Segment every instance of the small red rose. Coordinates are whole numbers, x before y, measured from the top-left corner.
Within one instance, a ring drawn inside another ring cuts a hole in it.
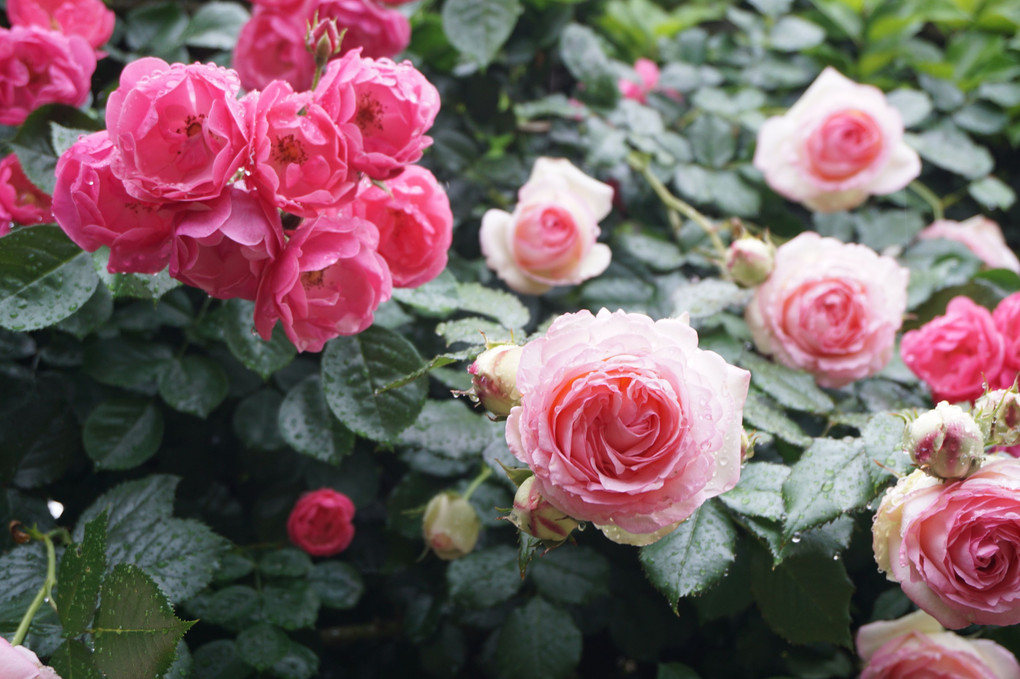
[[[331,556],[343,551],[349,546],[355,531],[352,523],[355,507],[352,501],[345,495],[328,488],[324,488],[304,494],[296,503],[288,519],[287,528],[290,540],[297,546],[313,556]]]

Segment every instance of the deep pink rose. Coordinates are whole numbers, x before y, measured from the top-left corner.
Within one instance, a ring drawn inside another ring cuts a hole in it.
[[[248,90],[265,89],[273,80],[285,80],[300,92],[311,87],[315,70],[314,58],[305,45],[305,16],[285,10],[267,9],[258,6],[251,18],[241,29],[234,52],[232,65],[237,72],[243,87]]]
[[[0,214],[6,214],[8,219],[24,226],[52,222],[51,197],[36,187],[25,175],[16,155],[13,153],[0,160]]]
[[[171,65],[152,56],[129,63],[121,73],[120,86],[109,95],[106,112],[107,129],[118,151],[113,168],[133,196],[149,200],[206,200],[218,195],[241,166],[247,151],[247,139],[243,108],[236,97],[241,85],[234,71],[210,64]]]
[[[342,45],[344,52],[362,47],[364,57],[375,58],[392,57],[401,52],[407,47],[410,41],[411,28],[408,19],[398,11],[382,7],[373,0],[322,0],[315,6],[320,19],[336,19],[339,29],[347,29]]]
[[[413,165],[405,168],[401,174],[386,182],[386,190],[366,181],[353,206],[354,213],[377,225],[380,235],[379,252],[386,261],[391,271],[394,287],[409,288],[420,286],[436,277],[446,265],[447,255],[452,239],[452,214],[448,197],[431,172],[419,166]]]
[[[277,319],[281,321],[288,337],[299,351],[320,351],[326,342],[340,335],[351,335],[361,332],[372,323],[375,309],[391,296],[391,277],[385,261],[377,252],[378,232],[372,224],[360,218],[342,214],[334,217],[325,216],[303,222],[293,234],[282,253],[265,272],[256,300],[255,325],[262,338],[269,339]]]
[[[263,9],[268,9],[289,14],[302,21],[307,17],[310,18],[311,11],[311,7],[316,4],[315,0],[253,0],[252,4],[255,5],[257,12]]]
[[[638,58],[633,67],[639,81],[624,78],[618,79],[618,86],[622,97],[635,100],[641,103],[646,103],[647,97],[655,88],[658,82],[660,75],[659,69],[655,62],[645,58]]]
[[[57,103],[80,107],[87,100],[96,63],[95,53],[86,40],[76,35],[69,35],[36,27],[16,26],[10,29],[0,28],[0,125],[20,126],[32,111],[46,104]]]
[[[574,520],[595,522],[613,541],[647,545],[668,533],[706,501],[732,488],[739,478],[742,410],[749,384],[749,372],[727,364],[718,354],[697,348],[698,336],[685,319],[653,320],[647,316],[602,310],[595,316],[586,311],[560,316],[543,337],[524,345],[516,377],[522,403],[511,410],[506,427],[506,438],[512,453],[534,471],[536,491]]]
[[[883,498],[873,525],[873,542],[878,568],[899,584],[908,597],[947,628],[958,629],[973,624],[1010,625],[1020,622],[1020,459],[999,456],[988,459],[978,471],[961,481],[944,482],[927,476],[920,469],[902,479]]]
[[[287,530],[291,542],[312,556],[331,556],[341,552],[347,548],[353,539],[355,531],[352,521],[355,511],[354,503],[345,495],[327,487],[304,494],[297,502],[288,517]]]
[[[879,372],[890,359],[906,307],[909,272],[889,257],[881,256],[863,245],[849,244],[806,231],[777,249],[773,273],[757,288],[745,314],[757,348],[783,365],[811,372],[820,386],[837,388]]]
[[[984,383],[996,378],[1003,368],[1005,344],[991,313],[966,297],[957,296],[948,303],[945,315],[937,317],[919,328],[905,333],[901,342],[901,355],[906,365],[929,386],[935,403],[944,400],[954,403],[974,400],[984,392]]]
[[[7,0],[7,14],[12,26],[34,26],[47,30],[57,31],[69,35],[77,35],[83,38],[94,48],[99,48],[109,40],[114,29],[115,15],[101,0]]]
[[[5,639],[0,636],[0,676],[4,679],[61,679],[51,667],[43,665],[34,652],[21,645],[13,646]]]
[[[108,271],[119,273],[156,273],[165,268],[169,260],[176,206],[141,200],[130,195],[111,167],[117,152],[105,130],[82,137],[61,156],[56,165],[56,181],[52,208],[55,219],[71,240],[87,251],[92,252],[104,245],[110,248]]]
[[[1002,337],[1004,345],[1003,363],[1002,368],[994,377],[990,375],[991,387],[1005,389],[1012,387],[1020,370],[1020,292],[1008,296],[999,303],[993,313],[993,318],[995,325]]]
[[[859,679],[906,679],[910,678],[955,679],[1020,679],[1020,668],[1015,657],[1006,649],[991,640],[967,638],[945,631],[939,623],[923,611],[916,611],[897,620],[882,620],[861,626],[856,638],[858,653],[865,665]]]
[[[1005,268],[1020,274],[1020,259],[1009,249],[999,224],[982,216],[978,215],[961,222],[949,220],[937,220],[920,232],[917,236],[922,239],[944,239],[956,241],[963,244],[990,268]]]
[[[235,184],[207,204],[189,203],[188,209],[179,213],[173,237],[169,270],[171,276],[189,285],[202,289],[210,295],[221,299],[240,298],[254,300],[263,271],[283,248],[283,232],[279,212],[253,192],[249,192]]]
[[[854,83],[829,66],[818,77],[799,100],[784,115],[768,119],[759,129],[754,164],[764,175],[771,188],[788,198],[802,203],[813,210],[828,212],[850,209],[861,204],[872,194],[888,194],[903,188],[920,174],[920,158],[903,140],[903,123],[899,112],[887,102],[883,93],[875,87]]]

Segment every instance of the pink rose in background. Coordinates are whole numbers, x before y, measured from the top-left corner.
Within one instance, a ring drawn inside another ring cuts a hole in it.
[[[369,182],[364,182],[353,207],[355,213],[377,226],[380,234],[379,254],[386,260],[391,272],[394,287],[411,288],[419,286],[435,278],[445,267],[452,238],[452,215],[449,198],[430,171],[419,166],[412,165],[405,168],[403,172],[387,182],[385,190]]]
[[[21,645],[13,646],[5,639],[0,636],[0,676],[4,679],[61,679],[51,667],[44,666],[33,651]]]
[[[739,478],[742,410],[749,384],[750,373],[726,363],[717,353],[698,349],[698,335],[683,318],[654,321],[647,316],[602,310],[595,316],[586,311],[560,316],[544,336],[524,346],[516,376],[522,404],[511,409],[505,430],[511,452],[534,471],[536,491],[558,509],[577,520],[595,522],[613,541],[646,545],[668,533],[706,501],[732,488]]]
[[[257,7],[251,18],[241,29],[233,55],[233,67],[237,72],[242,86],[248,90],[263,89],[276,79],[287,81],[299,92],[311,88],[315,70],[313,55],[305,47],[305,20],[303,14],[283,9],[272,9]]]
[[[255,310],[255,327],[264,339],[269,339],[277,319],[281,321],[288,337],[299,351],[320,351],[327,341],[338,336],[359,333],[371,325],[375,309],[391,296],[391,277],[385,261],[377,252],[378,232],[371,223],[353,216],[341,215],[307,220],[294,232],[282,253],[266,271],[258,291]]]
[[[945,631],[937,621],[923,611],[916,611],[897,620],[881,620],[862,626],[856,636],[857,651],[865,665],[859,679],[904,679],[908,677],[941,677],[956,679],[1020,679],[1020,668],[1015,657],[1006,649],[991,640],[967,638]]]
[[[131,195],[147,200],[205,200],[217,196],[241,166],[247,151],[247,138],[242,106],[236,97],[241,85],[234,71],[210,64],[169,64],[157,58],[145,57],[128,64],[121,73],[120,86],[109,95],[106,112],[106,121],[109,134],[118,151],[113,162],[114,169]]]
[[[903,123],[899,112],[887,102],[883,93],[875,87],[855,83],[828,66],[818,77],[799,100],[782,116],[770,118],[760,127],[753,163],[763,174],[770,187],[787,198],[804,204],[812,210],[827,212],[851,209],[861,204],[872,194],[888,194],[903,188],[920,174],[920,158],[903,140]]]
[[[517,206],[512,214],[496,209],[488,210],[483,216],[480,234],[481,248],[488,266],[512,289],[525,294],[542,294],[557,285],[574,285],[602,273],[610,264],[611,252],[607,245],[595,242],[600,232],[598,223],[611,212],[613,192],[612,187],[587,176],[565,159],[540,158],[535,161],[531,175],[519,192]]]
[[[92,76],[96,67],[96,58],[92,47],[81,37],[35,27],[14,26],[10,29],[0,28],[0,124],[13,126],[21,124],[33,110],[46,104],[56,103],[79,106],[85,103],[90,92]]]
[[[256,6],[256,13],[262,9],[269,9],[288,14],[298,19],[302,20],[311,14],[311,7],[315,4],[315,0],[253,0],[252,4]]]
[[[921,469],[902,479],[884,497],[875,518],[873,532],[876,560],[889,579],[899,583],[905,594],[947,628],[958,629],[972,624],[1011,625],[1020,621],[1020,461],[1009,456],[988,459],[979,470],[964,480],[944,483],[926,476]]]
[[[961,222],[946,220],[937,220],[917,234],[920,239],[944,239],[956,241],[963,244],[988,266],[992,268],[1005,268],[1020,274],[1020,261],[1007,245],[1000,226],[996,222],[979,215]]]
[[[624,78],[618,79],[618,87],[622,96],[643,103],[647,103],[647,97],[655,88],[658,82],[660,74],[658,66],[651,60],[644,58],[639,58],[634,65],[634,70],[641,82],[637,82]]]
[[[43,29],[56,31],[69,35],[77,35],[84,39],[94,48],[99,48],[109,40],[114,29],[115,15],[101,0],[7,0],[7,14],[12,26],[35,26]]]
[[[833,238],[824,238],[813,232],[805,232],[779,247],[776,253],[774,269],[769,278],[757,288],[744,314],[758,350],[786,366],[811,372],[822,387],[838,388],[880,371],[889,361],[906,306],[909,271],[889,257],[881,256],[863,245],[847,244]]]
[[[13,153],[0,160],[0,213],[8,215],[7,219],[12,220],[21,225],[32,225],[52,222],[51,197],[36,187],[25,175],[16,155]]]
[[[1020,370],[1020,293],[1014,293],[1000,301],[993,313],[993,320],[1003,339],[1004,349],[1002,369],[994,376],[989,375],[992,388],[1005,389],[1012,387]]]
[[[339,29],[347,29],[342,46],[344,52],[362,47],[364,57],[375,58],[392,57],[405,50],[410,41],[411,29],[408,19],[398,11],[382,7],[373,0],[320,0],[315,8],[321,20],[336,18]]]
[[[353,539],[355,531],[352,522],[355,511],[354,503],[345,495],[327,487],[304,494],[297,502],[288,517],[287,530],[291,542],[312,556],[331,556],[341,552],[347,548]]]
[[[904,334],[901,343],[901,355],[906,365],[929,386],[935,403],[944,400],[953,403],[974,400],[984,392],[984,383],[997,377],[1003,366],[1005,344],[991,313],[966,297],[957,296],[948,303],[945,315],[937,317],[921,327]]]

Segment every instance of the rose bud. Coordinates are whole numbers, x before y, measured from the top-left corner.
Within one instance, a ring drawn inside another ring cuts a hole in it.
[[[769,242],[753,237],[742,237],[731,243],[726,255],[726,269],[733,281],[744,287],[754,287],[764,282],[773,271],[776,247]]]
[[[423,534],[426,544],[440,559],[449,560],[460,558],[473,550],[478,539],[481,526],[477,513],[469,501],[454,492],[447,491],[438,494],[431,499],[426,507],[423,520]]]
[[[741,430],[741,464],[743,464],[754,457],[757,434],[750,436],[747,434],[746,430]]]
[[[570,533],[579,525],[577,521],[552,505],[538,493],[534,486],[535,479],[532,475],[520,485],[514,497],[513,509],[507,519],[521,531],[538,539],[551,543],[560,543],[566,540]]]
[[[977,423],[972,416],[960,407],[942,401],[934,409],[923,414],[907,426],[904,444],[912,459],[922,471],[932,476],[944,479],[961,479],[976,471],[983,456],[984,439]]]
[[[306,37],[306,45],[309,52],[313,55],[317,68],[323,69],[331,58],[340,53],[343,35],[338,27],[336,18],[319,20],[317,13],[312,22],[309,22]]]
[[[499,418],[506,418],[513,407],[520,404],[521,395],[516,386],[516,375],[522,348],[516,345],[506,344],[491,347],[480,354],[468,369],[473,376],[472,385],[472,393],[490,413]]]
[[[993,445],[999,445],[1012,446],[1020,443],[1020,394],[1013,390],[1002,389],[989,392],[975,402],[975,412],[982,427],[987,427],[989,443]]]

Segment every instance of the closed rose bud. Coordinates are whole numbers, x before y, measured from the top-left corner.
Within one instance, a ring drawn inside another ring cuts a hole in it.
[[[921,470],[932,476],[944,479],[963,479],[978,469],[983,456],[984,438],[976,421],[970,414],[958,406],[942,401],[934,409],[923,414],[907,426],[904,445],[913,460]]]
[[[440,559],[447,560],[457,559],[471,552],[474,548],[478,538],[481,526],[477,513],[469,501],[455,493],[447,491],[434,496],[426,507],[423,520],[423,534],[426,544]]]
[[[764,282],[770,275],[773,269],[776,248],[770,243],[753,237],[744,237],[736,240],[729,247],[726,257],[726,268],[733,281],[744,287],[754,287]]]
[[[1012,446],[1020,443],[1020,394],[1013,390],[1000,389],[987,393],[975,402],[975,412],[979,422],[987,431],[990,444]]]
[[[754,457],[755,451],[755,440],[757,436],[752,437],[747,434],[746,430],[741,430],[741,465]]]
[[[473,387],[472,392],[486,409],[497,417],[506,418],[513,407],[520,404],[521,395],[516,386],[516,375],[522,348],[516,345],[499,345],[488,349],[479,355],[468,369],[473,376]]]
[[[514,498],[513,509],[507,519],[521,531],[544,541],[557,543],[565,541],[570,533],[579,525],[577,521],[549,503],[534,487],[535,478],[531,476],[520,485]]]
[[[342,37],[335,18],[318,20],[317,15],[309,25],[306,37],[306,45],[308,50],[313,56],[317,67],[323,69],[332,57],[340,53]]]

